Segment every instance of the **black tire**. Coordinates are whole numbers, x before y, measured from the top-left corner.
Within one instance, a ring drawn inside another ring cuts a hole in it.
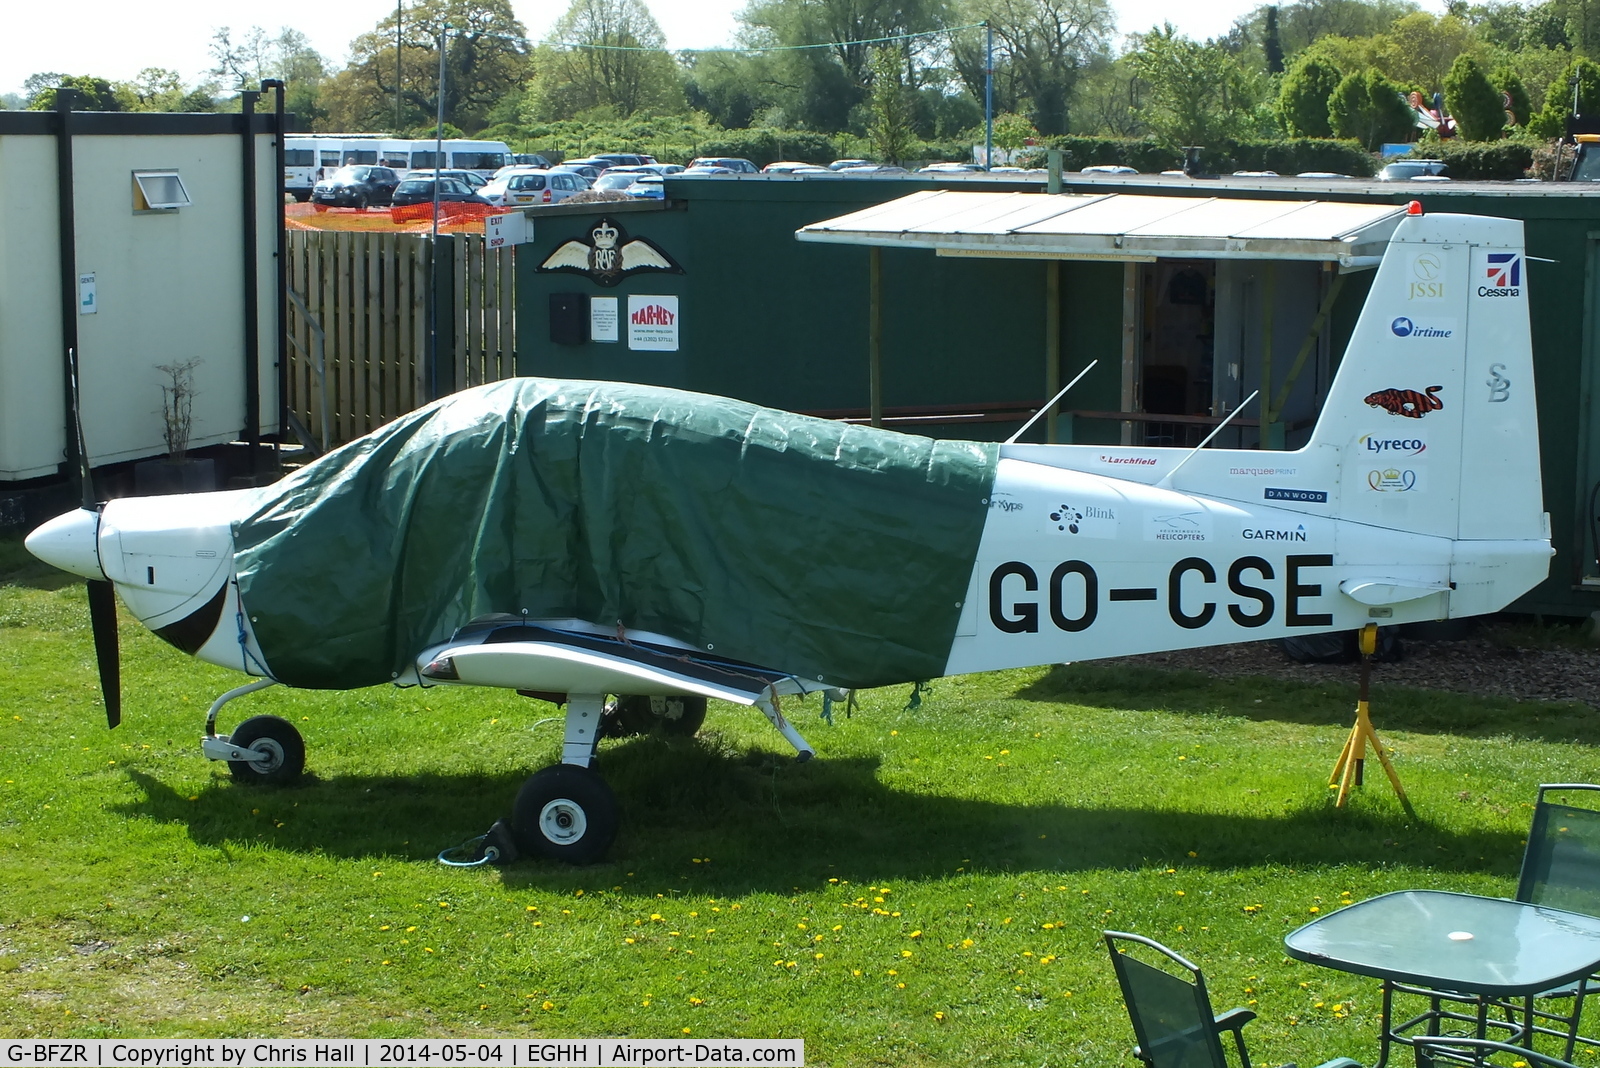
[[[703,724],[707,713],[707,698],[700,696],[679,696],[655,697],[630,695],[618,697],[613,707],[608,709],[602,721],[602,737],[625,737],[646,734],[658,728],[670,737],[693,737]]]
[[[522,852],[575,865],[599,862],[614,841],[619,826],[619,808],[612,790],[596,772],[575,765],[561,764],[542,769],[524,782],[513,805],[512,826]]]
[[[368,197],[364,194],[355,194],[353,207],[359,211],[365,211],[369,203]]]
[[[232,743],[241,747],[253,747],[273,753],[269,759],[260,761],[228,761],[229,769],[235,781],[255,785],[282,785],[292,782],[302,774],[305,764],[305,747],[301,735],[291,723],[276,716],[256,716],[245,721],[229,736]]]

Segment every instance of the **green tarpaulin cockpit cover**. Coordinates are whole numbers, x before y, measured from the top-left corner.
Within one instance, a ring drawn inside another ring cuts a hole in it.
[[[538,619],[572,619],[668,635],[719,658],[732,658],[850,687],[932,678],[943,672],[974,563],[999,455],[996,445],[935,440],[791,414],[719,397],[624,383],[515,379],[462,392],[411,413],[261,490],[234,529],[239,593],[273,677],[295,687],[344,688],[388,682],[412,667],[415,656],[474,619],[499,612]]]

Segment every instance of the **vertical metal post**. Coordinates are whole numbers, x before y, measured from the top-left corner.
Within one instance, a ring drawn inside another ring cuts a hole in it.
[[[429,304],[428,380],[430,401],[440,397],[439,378],[439,340],[438,336],[439,310],[438,302],[440,286],[438,276],[443,260],[439,253],[438,234],[441,172],[443,168],[442,149],[442,129],[444,122],[446,78],[446,38],[448,23],[441,28],[438,38],[439,68],[432,215],[430,239]]]
[[[277,403],[277,447],[281,466],[281,447],[289,431],[288,408],[288,351],[286,222],[284,213],[286,153],[286,85],[283,79],[269,79],[262,82],[263,91],[272,88],[275,93],[274,104],[275,168],[274,198],[276,285],[276,332],[275,343]]]
[[[986,32],[985,95],[985,151],[984,168],[986,172],[992,169],[993,135],[993,77],[994,73],[993,54],[993,30],[988,20],[984,20],[983,25]]]
[[[1045,386],[1046,396],[1052,399],[1046,418],[1046,441],[1053,444],[1058,441],[1056,394],[1060,391],[1060,272],[1061,264],[1059,260],[1051,260],[1046,262],[1045,295]]]
[[[1260,421],[1258,449],[1267,449],[1272,446],[1270,441],[1272,422],[1275,418],[1270,402],[1271,392],[1273,329],[1276,271],[1272,263],[1266,261],[1263,266],[1264,274],[1262,289],[1263,296],[1260,386],[1261,401],[1258,413]]]
[[[1122,365],[1120,402],[1121,410],[1127,413],[1138,410],[1139,353],[1138,334],[1140,323],[1138,300],[1138,263],[1129,260],[1123,266],[1122,335]],[[1121,444],[1133,445],[1134,424],[1130,421],[1122,421]]]
[[[882,335],[881,263],[881,248],[872,245],[869,249],[869,403],[871,426],[882,427],[881,349]]]
[[[254,111],[259,92],[245,91],[240,93],[242,108],[241,118],[242,218],[244,306],[245,420],[242,436],[249,452],[249,471],[253,475],[257,472],[259,444],[260,408],[260,353],[258,247],[259,207],[257,200],[256,152]]]
[[[1058,148],[1047,149],[1047,193],[1058,194],[1062,192],[1063,151]]]
[[[75,249],[75,217],[72,130],[72,107],[74,91],[65,87],[56,89],[57,146],[58,247],[59,251],[62,346],[64,430],[66,467],[74,479],[83,482],[82,473],[89,468],[88,457],[80,457],[80,440],[75,414],[74,389],[74,354],[80,367],[82,358],[78,336],[79,295]],[[80,484],[80,495],[87,505],[91,503],[86,486]]]

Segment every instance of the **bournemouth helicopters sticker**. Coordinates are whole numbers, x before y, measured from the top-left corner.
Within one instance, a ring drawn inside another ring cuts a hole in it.
[[[682,274],[684,270],[665,251],[646,238],[629,238],[620,224],[609,218],[601,218],[590,230],[586,240],[569,240],[560,245],[538,267],[538,271],[568,271],[585,275],[601,286],[615,286],[626,276],[645,271],[658,271]]]

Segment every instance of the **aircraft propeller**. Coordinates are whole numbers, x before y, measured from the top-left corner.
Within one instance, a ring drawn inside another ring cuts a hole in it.
[[[116,598],[113,584],[101,574],[101,578],[89,578],[87,582],[88,604],[99,677],[107,716],[108,728],[115,729],[121,721],[120,665],[117,623]],[[99,509],[94,492],[81,415],[79,362],[75,350],[69,350],[74,428],[76,438],[82,496],[82,509],[94,516],[94,539],[98,543]]]

